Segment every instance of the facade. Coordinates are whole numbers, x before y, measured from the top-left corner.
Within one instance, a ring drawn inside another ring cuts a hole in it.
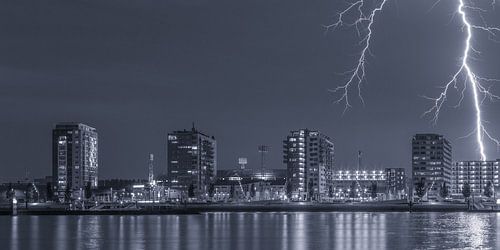
[[[108,180],[100,180],[98,189],[94,191],[94,199],[99,202],[108,203],[126,203],[140,203],[173,202],[178,202],[181,198],[181,194],[176,190],[171,190],[168,186],[159,185],[151,186],[149,180],[117,179],[112,179]]]
[[[401,199],[405,198],[407,193],[406,190],[407,186],[406,179],[406,172],[404,168],[387,168],[385,169],[386,179],[386,193],[388,197],[386,198],[391,199]]]
[[[500,159],[490,161],[463,161],[457,162],[453,165],[451,185],[451,194],[455,197],[462,197],[462,188],[465,183],[469,183],[471,191],[471,195],[478,196],[484,196],[487,186],[490,185],[492,192],[498,190],[499,184],[499,169]]]
[[[167,143],[167,155],[168,159],[167,168],[169,182],[172,189],[176,189],[183,193],[185,198],[189,196],[190,190],[194,193],[194,197],[189,198],[206,199],[210,185],[214,183],[217,169],[217,150],[216,141],[213,136],[209,136],[198,131],[194,127],[190,130],[175,131],[168,134]]]
[[[52,176],[46,176],[42,178],[35,178],[33,181],[34,184],[38,186],[42,186],[46,187],[47,185],[51,185],[53,183],[53,179]]]
[[[386,172],[383,170],[339,170],[333,172],[333,184],[334,186],[332,196],[333,199],[353,199],[360,200],[369,198],[373,192],[377,194],[377,197],[383,196],[386,189]],[[376,187],[376,191],[372,189]]]
[[[217,181],[232,180],[251,181],[260,180],[286,180],[287,169],[263,169],[265,170],[257,169],[246,169],[237,169],[221,170],[217,170]]]
[[[52,142],[53,148],[53,163],[52,180],[54,195],[60,201],[66,201],[72,198],[81,198],[74,195],[81,195],[86,186],[90,184],[92,188],[97,188],[98,182],[98,135],[96,129],[87,125],[79,123],[58,123],[53,130],[53,138]]]
[[[16,198],[17,202],[22,203],[27,202],[43,202],[47,201],[52,200],[52,193],[47,188],[52,182],[52,176],[47,176],[43,178],[37,178],[31,179],[25,178],[18,180],[14,182],[0,183],[0,203],[13,202],[9,199]]]
[[[426,191],[427,198],[434,199],[439,196],[440,187],[445,183],[449,188],[451,183],[452,167],[452,147],[449,141],[441,135],[435,134],[416,134],[412,139],[412,179],[413,191],[420,183],[424,183]]]
[[[333,199],[364,199],[373,198],[374,194],[376,194],[376,198],[387,200],[402,199],[406,198],[406,174],[404,168],[384,168],[386,169],[366,170],[338,170],[333,172]]]
[[[286,191],[286,180],[281,178],[273,180],[252,179],[237,180],[239,179],[218,179],[214,186],[214,191],[212,199],[214,201],[259,201],[282,200],[287,200]]]
[[[287,169],[243,169],[239,169],[219,170],[218,169],[214,192],[212,200],[217,201],[224,201],[247,200],[259,201],[268,200],[286,200],[286,181]]]
[[[334,160],[334,145],[329,137],[317,131],[313,131],[305,129],[295,131],[291,131],[283,142],[284,148],[284,162],[287,167],[287,178],[292,200],[314,200],[318,201],[328,196],[328,193],[332,185],[332,175]]]

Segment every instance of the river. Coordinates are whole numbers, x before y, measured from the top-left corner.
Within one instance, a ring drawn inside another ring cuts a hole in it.
[[[207,213],[196,215],[91,216],[0,216],[0,248],[17,250],[24,249],[46,250],[53,249],[213,249],[249,249],[256,250],[279,249],[448,249],[480,249],[500,249],[500,214],[492,213],[397,213],[337,212],[319,213],[290,212],[292,213]]]

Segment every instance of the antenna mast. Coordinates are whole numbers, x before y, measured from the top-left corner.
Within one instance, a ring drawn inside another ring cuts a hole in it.
[[[153,186],[155,184],[154,181],[154,156],[155,155],[151,154],[149,156],[149,168],[148,181],[151,186]]]

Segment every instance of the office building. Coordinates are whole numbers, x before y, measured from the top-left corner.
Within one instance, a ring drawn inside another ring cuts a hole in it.
[[[433,134],[416,134],[412,139],[412,183],[414,192],[421,182],[424,184],[427,198],[432,199],[438,198],[440,189],[444,182],[450,188],[452,169],[452,147],[450,143],[443,135]]]
[[[284,148],[284,162],[287,167],[287,176],[289,193],[291,200],[321,200],[327,196],[332,184],[332,175],[334,160],[334,145],[329,137],[317,131],[313,131],[305,129],[295,131],[291,131],[283,142]]]
[[[67,201],[70,199],[83,198],[82,190],[85,190],[85,185],[90,185],[92,189],[98,186],[98,134],[95,128],[79,123],[58,123],[53,130],[53,138],[52,142],[53,148],[53,171],[52,180],[54,195],[60,201]]]
[[[497,191],[499,186],[499,169],[500,159],[489,161],[460,161],[453,164],[451,187],[451,194],[455,197],[462,197],[462,188],[465,183],[469,183],[470,187],[471,195],[478,196],[485,196],[485,191],[489,184],[491,192]]]
[[[168,134],[167,143],[167,155],[168,159],[167,169],[169,182],[171,188],[176,189],[182,192],[186,198],[207,199],[208,191],[209,186],[215,182],[215,177],[217,169],[217,147],[215,137],[206,135],[197,130],[194,127],[190,130],[175,131]]]
[[[404,168],[387,168],[385,169],[386,179],[386,189],[387,199],[401,199],[406,198],[407,191],[406,190],[407,186],[406,179],[406,172]]]

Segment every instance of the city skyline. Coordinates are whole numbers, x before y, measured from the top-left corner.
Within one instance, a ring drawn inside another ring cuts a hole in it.
[[[16,1],[2,1],[0,14],[0,241],[4,248],[17,249],[350,249],[500,249],[500,0],[138,0],[30,0]]]
[[[9,38],[0,41],[2,50],[0,93],[1,99],[0,168],[7,178],[24,176],[27,169],[31,176],[42,176],[51,169],[50,129],[58,121],[80,121],[100,129],[100,175],[105,178],[118,174],[125,178],[143,175],[149,153],[156,154],[155,163],[160,173],[166,171],[165,138],[167,131],[186,128],[194,121],[200,129],[216,136],[219,145],[219,167],[225,169],[235,166],[239,157],[247,157],[250,166],[259,162],[258,145],[269,145],[268,165],[281,168],[281,139],[288,131],[300,128],[311,128],[327,134],[338,146],[336,150],[336,166],[355,166],[358,149],[363,151],[368,164],[410,168],[411,149],[408,145],[409,138],[416,133],[435,133],[445,135],[452,142],[456,160],[474,160],[480,158],[473,138],[460,139],[472,130],[474,122],[471,118],[470,96],[465,96],[463,108],[448,108],[436,126],[420,115],[430,103],[420,96],[438,93],[437,85],[446,80],[456,67],[452,62],[463,48],[463,32],[457,27],[458,19],[448,26],[450,13],[456,4],[444,2],[428,12],[432,4],[427,2],[408,2],[398,7],[390,1],[376,26],[380,27],[372,44],[375,56],[369,59],[367,82],[363,88],[366,107],[358,103],[342,116],[343,106],[334,104],[335,97],[327,90],[342,82],[343,77],[336,75],[356,60],[352,55],[358,51],[351,45],[356,40],[351,30],[340,30],[325,35],[322,25],[330,23],[336,10],[342,9],[343,4],[333,1],[317,2],[303,5],[301,1],[236,3],[224,0],[183,2],[171,0],[160,3],[136,3],[132,5],[102,1],[98,3],[81,3],[77,6],[61,5],[48,6],[35,2],[31,5],[12,2],[6,3],[2,10],[0,36]],[[477,67],[486,72],[496,72],[498,44],[483,44],[483,62]],[[490,159],[500,158],[500,154],[494,146],[488,145],[487,149]],[[484,107],[490,115],[498,106],[494,103]],[[500,124],[500,117],[485,117],[492,124]],[[486,17],[494,23],[500,18],[494,13]],[[379,147],[376,141],[385,141],[389,147]],[[24,149],[34,153],[29,157],[23,157]],[[13,30],[6,24],[25,28]],[[21,145],[20,137],[31,142]]]
[[[374,164],[369,161],[366,164],[365,160],[361,161],[360,156],[364,157],[366,152],[359,150],[356,153],[356,163],[338,165],[335,160],[337,156],[333,157],[333,170],[355,170],[360,168],[368,170],[383,168],[402,168],[409,172],[414,171],[414,154],[415,148],[410,145],[410,155],[409,166],[392,166],[385,164]],[[213,135],[205,135],[206,132],[195,127],[195,123],[192,123],[191,129],[184,128],[168,131],[165,137],[167,143],[171,140],[171,135],[178,133],[189,133],[192,131],[202,136],[215,141],[216,137]],[[24,178],[34,178],[46,176],[50,174],[43,174],[36,176],[27,171],[26,171],[23,176],[14,176],[10,178],[0,178],[1,181],[18,181]],[[242,166],[237,162],[229,166],[221,168],[218,162],[219,158],[218,150],[216,150],[214,163],[217,164],[216,170],[234,170]],[[288,166],[287,163],[283,162],[283,158],[287,156],[281,150],[277,150],[282,156],[282,165],[280,166],[268,165],[266,158],[266,162],[266,169],[281,169],[286,170]],[[53,127],[55,132],[59,127],[64,128],[65,126],[80,125],[87,127],[83,122],[58,122]],[[256,162],[249,165],[247,157],[246,169],[261,170],[262,165],[260,152]],[[156,166],[157,175],[169,176],[168,166],[170,161],[165,161],[167,162],[165,166]],[[416,133],[411,136],[415,141],[415,136],[434,136],[443,137],[447,139],[445,135],[437,134],[430,132],[425,133]],[[130,179],[130,177],[117,175],[112,175],[110,176],[99,176],[99,178],[106,179]],[[466,162],[470,161],[475,162],[481,161],[477,159],[456,159],[452,156],[451,163]],[[294,129],[287,132],[292,133],[299,133],[296,131],[307,131],[315,133],[321,133],[321,131],[315,131],[308,128],[301,128],[298,130]],[[148,172],[143,178],[144,172],[144,166],[139,166],[138,168],[141,172],[141,176],[139,179],[147,179],[149,174]],[[290,135],[290,134],[284,136],[286,140],[281,142],[283,147],[288,148],[283,143],[287,141]],[[169,151],[167,144],[163,152],[163,154],[167,155]],[[322,134],[327,138],[333,142],[335,138],[329,138],[327,134]],[[490,161],[500,160],[498,158],[489,160]],[[50,171],[54,171],[54,167],[52,166]],[[52,143],[56,142],[54,141],[54,137],[52,137]],[[151,161],[147,161],[148,167]],[[52,157],[55,152],[51,152]],[[152,153],[147,155],[151,157]],[[90,128],[95,130],[97,128]],[[52,165],[56,163],[51,162]]]

